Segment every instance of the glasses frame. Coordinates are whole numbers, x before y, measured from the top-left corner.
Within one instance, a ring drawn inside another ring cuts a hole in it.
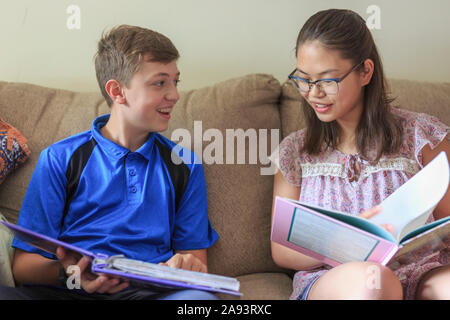
[[[312,88],[312,86],[316,86],[320,92],[325,93],[326,95],[330,94],[330,95],[334,95],[339,93],[339,83],[341,82],[359,66],[365,61],[363,61],[353,66],[346,74],[339,78],[327,78],[321,79],[314,81],[296,76],[294,76],[294,73],[299,70],[296,68],[292,71],[288,77],[292,83],[293,83],[295,88],[301,93],[305,94],[310,92]],[[336,93],[331,94],[329,93],[325,92],[321,85],[320,87],[320,82],[324,82],[325,81],[332,81],[336,83],[337,89]],[[299,80],[304,82],[308,84],[309,89],[307,91],[303,91],[295,80]]]

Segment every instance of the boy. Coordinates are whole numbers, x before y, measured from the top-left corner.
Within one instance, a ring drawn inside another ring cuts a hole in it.
[[[96,73],[101,91],[111,109],[110,115],[101,116],[94,120],[91,130],[73,136],[54,144],[41,153],[21,209],[18,224],[90,251],[111,255],[123,254],[127,257],[189,270],[207,272],[206,248],[210,247],[218,238],[208,219],[205,182],[202,167],[197,159],[189,164],[175,165],[171,160],[171,149],[176,145],[157,133],[167,129],[171,111],[179,98],[177,89],[180,73],[177,67],[178,52],[169,39],[158,33],[144,28],[122,25],[113,29],[99,41],[95,62]],[[191,290],[157,294],[146,289],[130,288],[128,283],[102,275],[98,276],[89,272],[89,260],[85,257],[80,259],[58,247],[57,253],[58,259],[15,238],[12,245],[17,249],[12,267],[16,283],[41,285],[0,289],[0,297],[16,298],[147,299],[214,299],[213,294]],[[81,290],[57,289],[53,286],[63,284],[69,265],[77,265],[81,272]]]

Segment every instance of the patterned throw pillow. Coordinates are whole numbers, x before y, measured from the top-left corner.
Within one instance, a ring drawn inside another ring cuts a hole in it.
[[[31,152],[27,145],[27,139],[15,128],[10,125],[6,122],[0,118],[0,183],[2,183],[9,174],[26,161],[29,157]]]

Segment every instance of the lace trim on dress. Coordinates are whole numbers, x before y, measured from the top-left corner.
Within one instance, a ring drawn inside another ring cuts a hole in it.
[[[377,172],[387,170],[395,170],[407,172],[413,174],[417,173],[420,169],[420,168],[416,161],[406,158],[398,157],[400,158],[383,159],[379,160],[377,164],[373,166],[367,164],[362,166],[363,168],[360,173],[359,177],[366,177]],[[308,163],[301,164],[302,178],[314,176],[330,176],[344,178],[348,177],[347,169],[345,164],[327,163],[318,163],[314,164]]]
[[[406,172],[412,174],[417,173],[420,169],[419,164],[414,160],[406,158],[394,158],[390,159],[385,159],[381,160],[374,166],[368,166],[363,169],[360,176],[366,177],[373,173],[386,170],[394,170]]]
[[[340,177],[344,178],[347,176],[344,172],[345,167],[343,164],[327,163],[319,163],[313,164],[308,163],[304,164],[301,164],[302,178],[313,176],[329,176]]]

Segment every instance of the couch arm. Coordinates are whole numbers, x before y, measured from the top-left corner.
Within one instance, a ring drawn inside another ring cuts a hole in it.
[[[0,284],[5,286],[14,287],[15,285],[14,279],[12,273],[12,269],[11,269],[14,250],[11,246],[12,241],[13,237],[13,233],[6,227],[2,224],[0,224]],[[0,214],[0,221],[7,221],[1,213]]]

